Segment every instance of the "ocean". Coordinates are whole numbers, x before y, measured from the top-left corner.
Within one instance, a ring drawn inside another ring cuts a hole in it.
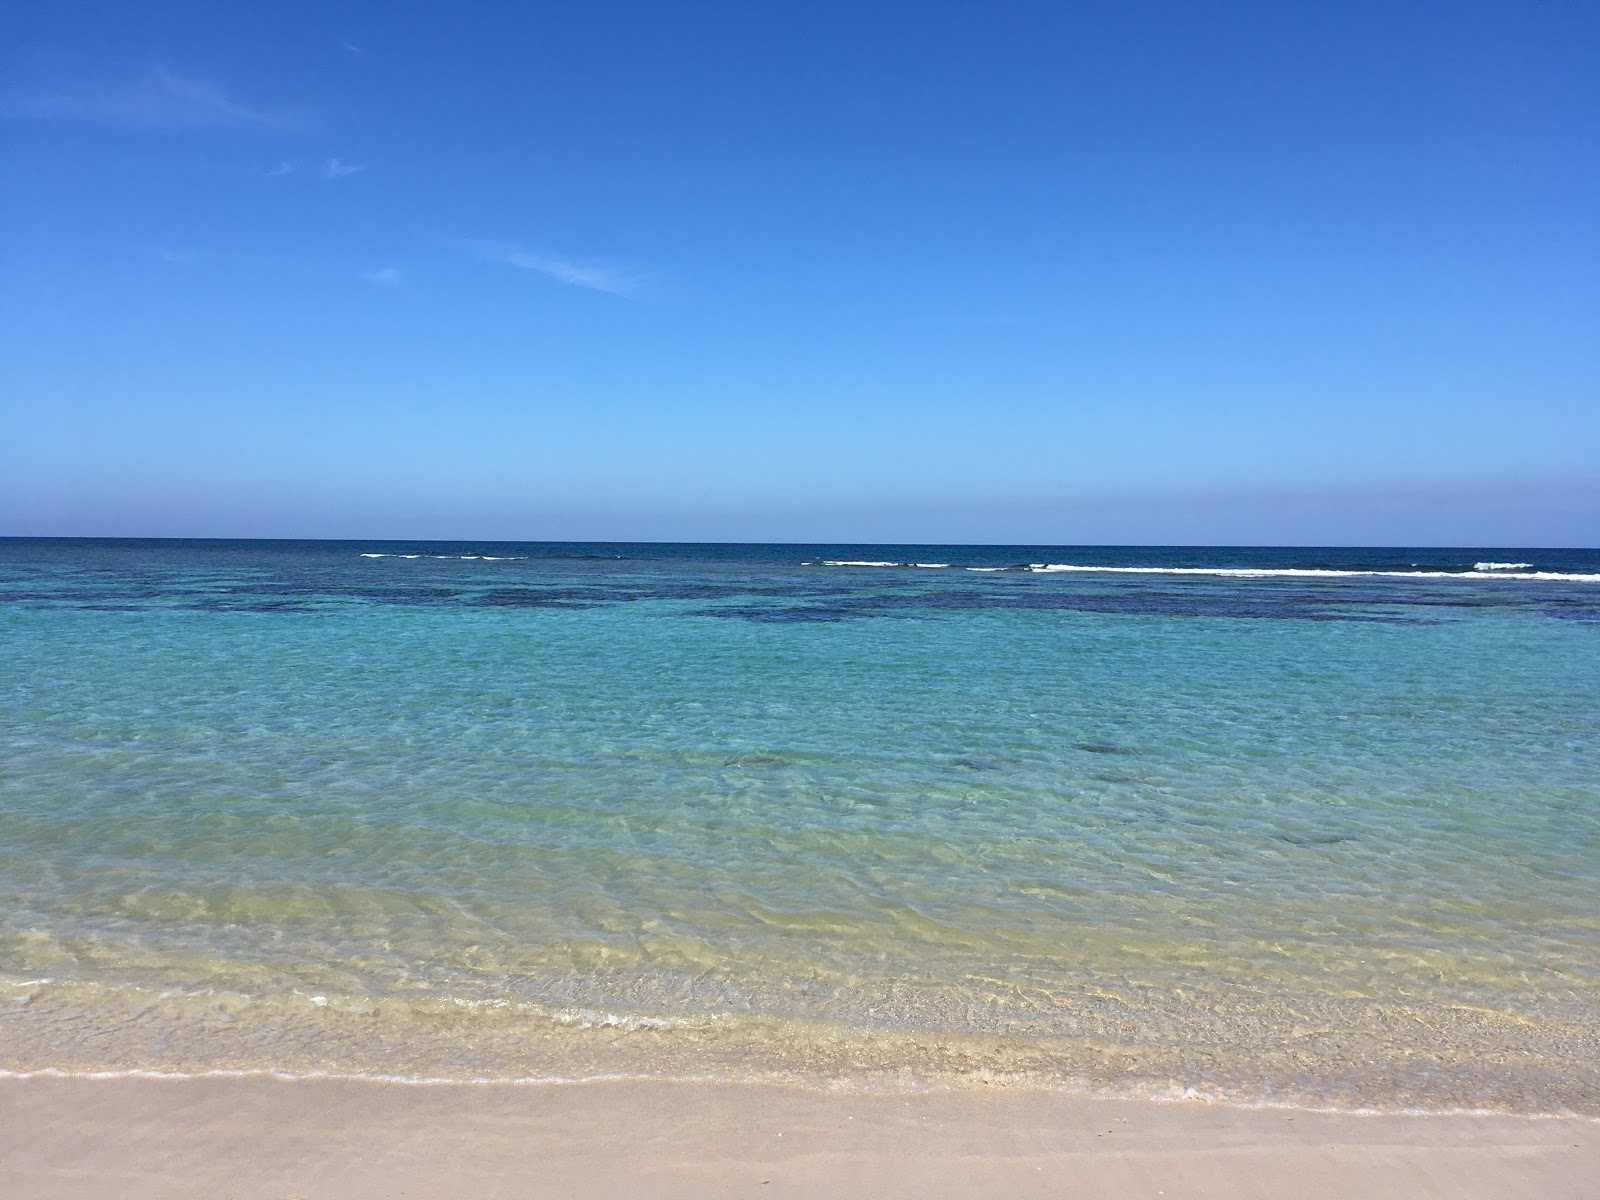
[[[1589,550],[734,545],[0,539],[0,1067],[9,1073],[233,1073],[495,1081],[612,1077],[765,1079],[840,1090],[1015,1086],[1338,1108],[1600,1113],[1600,552]]]

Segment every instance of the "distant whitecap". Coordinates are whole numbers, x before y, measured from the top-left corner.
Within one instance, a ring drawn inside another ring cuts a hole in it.
[[[1141,566],[1136,567],[1065,564],[1031,564],[1025,569],[1040,573],[1069,573],[1176,575],[1249,578],[1332,578],[1383,577],[1409,579],[1465,579],[1489,575],[1489,567],[1480,563],[1474,571],[1343,570],[1310,568],[1249,568]],[[1494,564],[1494,578],[1572,582],[1600,583],[1600,574],[1544,572],[1523,572],[1514,569],[1531,564]]]

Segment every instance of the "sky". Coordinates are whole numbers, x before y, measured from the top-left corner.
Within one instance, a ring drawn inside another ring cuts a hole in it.
[[[0,3],[0,535],[1536,546],[1600,546],[1600,5],[1589,0],[1264,2],[716,3],[28,3]]]

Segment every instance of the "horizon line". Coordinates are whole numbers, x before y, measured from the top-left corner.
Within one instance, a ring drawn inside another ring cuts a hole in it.
[[[30,541],[368,543],[419,545],[437,544],[709,546],[780,546],[941,547],[993,549],[1043,547],[1079,549],[1205,549],[1228,550],[1265,549],[1300,550],[1497,550],[1579,552],[1600,553],[1600,546],[1567,546],[1506,543],[1378,543],[1356,542],[1298,543],[1284,542],[1237,543],[1207,542],[1048,542],[848,541],[778,539],[769,541],[694,539],[428,537],[384,537],[380,536],[328,537],[64,534],[0,534],[0,542]]]

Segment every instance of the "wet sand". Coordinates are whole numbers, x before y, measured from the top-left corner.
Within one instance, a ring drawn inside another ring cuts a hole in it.
[[[407,1085],[335,1080],[3,1078],[0,1089],[0,1194],[33,1198],[220,1198],[288,1200],[445,1197],[955,1196],[1262,1197],[1592,1197],[1600,1187],[1600,1122],[1584,1119],[1438,1115],[1356,1115],[1187,1103],[1120,1102],[1004,1089],[909,1095],[830,1094],[768,1085],[620,1081],[557,1085]]]

